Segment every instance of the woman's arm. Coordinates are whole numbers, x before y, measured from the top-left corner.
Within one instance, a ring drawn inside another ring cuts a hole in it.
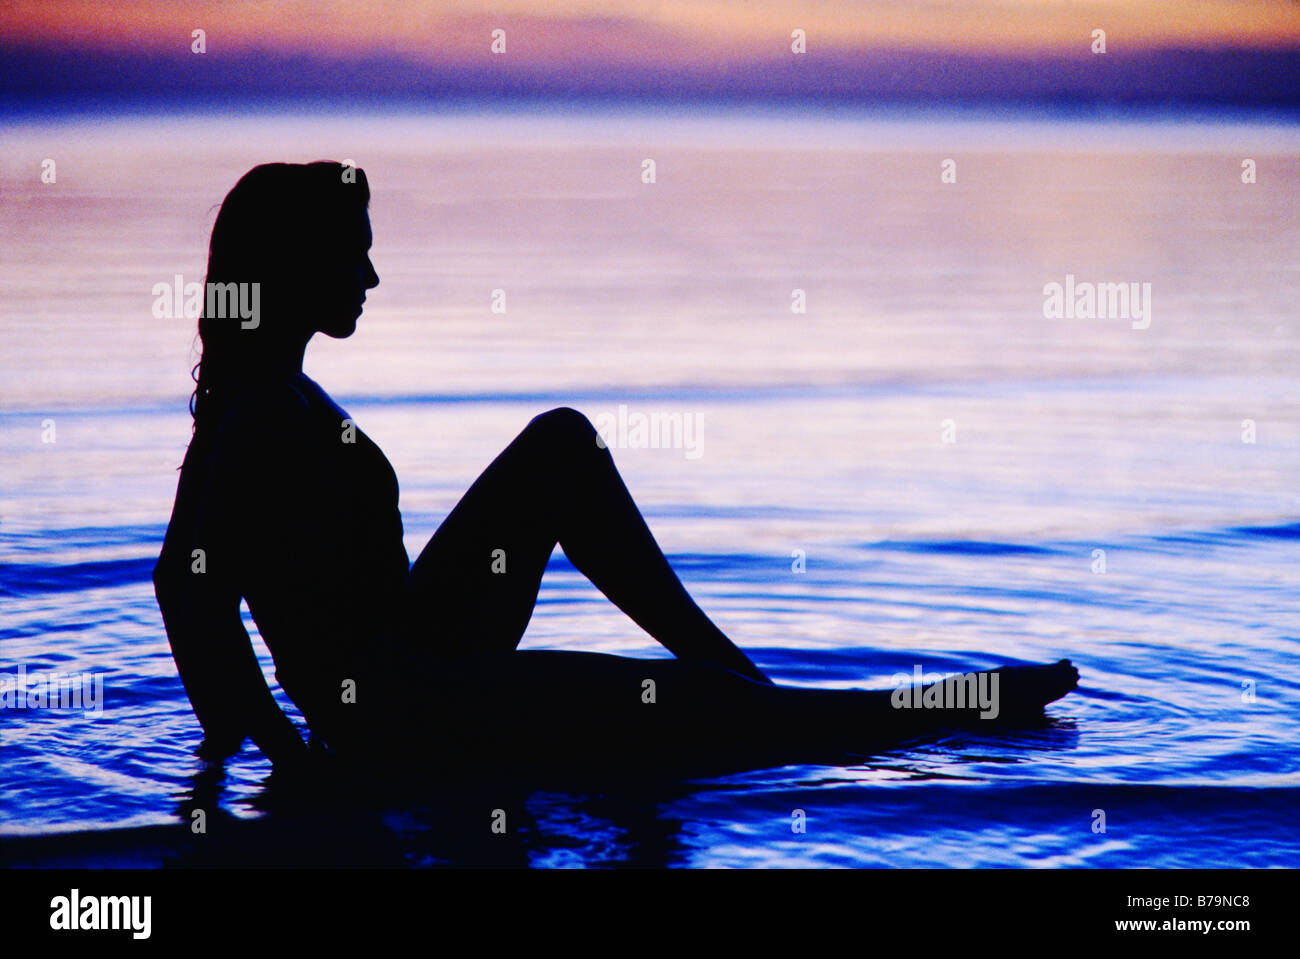
[[[207,578],[205,573],[184,572],[167,562],[166,552],[154,572],[155,590],[178,671],[205,735],[205,748],[216,756],[229,756],[238,750],[245,738],[251,738],[274,764],[291,763],[306,758],[306,747],[293,724],[276,703],[264,679],[250,639],[240,617],[238,596],[220,596],[217,578]]]

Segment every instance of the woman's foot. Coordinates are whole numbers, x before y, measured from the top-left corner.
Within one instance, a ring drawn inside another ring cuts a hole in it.
[[[991,671],[990,676],[997,676],[996,693],[998,716],[989,718],[1012,718],[1038,712],[1045,705],[1063,697],[1078,686],[1079,672],[1067,658],[1053,664],[1004,667]]]
[[[1047,665],[1008,666],[989,671],[960,673],[926,685],[898,688],[888,695],[894,722],[925,728],[979,726],[998,721],[1016,721],[1039,714],[1043,706],[1062,697],[1077,686],[1078,672],[1067,659]]]

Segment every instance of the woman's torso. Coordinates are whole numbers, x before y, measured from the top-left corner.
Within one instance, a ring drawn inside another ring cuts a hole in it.
[[[293,473],[289,477],[267,477],[270,488],[302,491],[300,496],[282,493],[265,513],[245,509],[228,518],[230,540],[239,544],[235,583],[275,661],[277,680],[303,712],[311,728],[329,741],[342,740],[342,730],[379,683],[355,692],[350,703],[340,684],[348,679],[362,684],[390,669],[402,642],[405,586],[410,564],[404,545],[396,474],[382,451],[319,386],[304,376],[292,386],[308,406],[302,435],[293,436],[294,455],[276,461],[279,470]],[[226,475],[207,461],[215,448],[196,434],[182,474],[177,512],[195,509],[202,500],[221,491],[204,488],[210,477]],[[286,529],[298,542],[278,542]],[[190,501],[182,509],[181,495]]]

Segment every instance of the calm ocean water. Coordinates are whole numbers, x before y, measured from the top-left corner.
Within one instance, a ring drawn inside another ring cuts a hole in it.
[[[480,784],[452,783],[419,795],[285,799],[263,785],[270,768],[249,744],[216,785],[197,775],[200,732],[176,675],[149,582],[187,440],[193,323],[152,316],[154,283],[201,280],[214,206],[248,166],[269,160],[353,159],[370,174],[378,287],[353,339],[312,345],[307,367],[387,452],[399,475],[412,557],[479,471],[537,411],[562,404],[601,414],[677,413],[697,425],[698,450],[615,448],[615,461],[700,605],[780,683],[888,688],[894,675],[1072,658],[1083,678],[1041,729],[951,737],[839,767],[793,766],[694,781],[511,788],[523,821],[510,860],[540,865],[1259,866],[1300,865],[1296,547],[1300,536],[1300,317],[1300,129],[1250,124],[954,118],[457,114],[445,116],[10,120],[0,135],[0,673],[73,670],[103,677],[103,715],[48,709],[0,711],[0,861],[150,862],[187,855],[169,830],[197,802],[233,820],[250,856],[310,859],[315,815],[386,863],[486,862],[502,855],[477,844]],[[556,554],[523,646],[666,656]],[[1149,328],[1121,319],[1044,319],[1043,286],[1076,281],[1151,283]],[[57,184],[38,181],[43,158],[56,160]],[[1259,182],[1241,183],[1242,159],[1254,159]],[[957,183],[939,182],[945,158],[956,160]],[[640,182],[643,159],[656,161],[657,183]],[[792,290],[805,290],[807,313],[791,313]],[[79,833],[132,826],[112,841]],[[807,833],[791,831],[793,809],[806,810]]]

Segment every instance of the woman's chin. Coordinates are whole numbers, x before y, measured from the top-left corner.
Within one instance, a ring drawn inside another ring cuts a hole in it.
[[[328,327],[324,327],[319,331],[332,338],[339,339],[347,338],[352,335],[356,329],[356,318],[344,321],[341,320],[332,324]]]

